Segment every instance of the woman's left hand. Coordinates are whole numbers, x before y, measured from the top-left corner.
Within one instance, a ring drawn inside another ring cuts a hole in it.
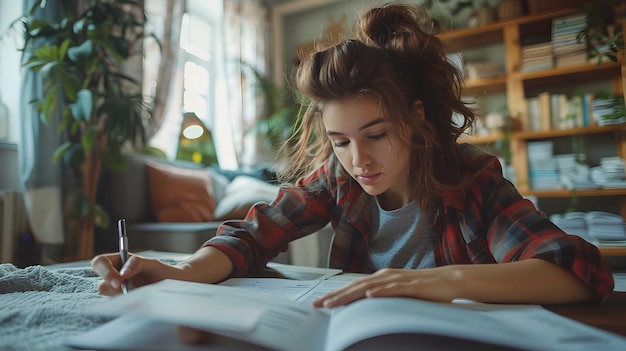
[[[429,269],[408,270],[402,269],[382,269],[369,276],[354,281],[341,288],[314,301],[314,306],[330,308],[348,304],[367,297],[409,297],[427,300],[446,302],[450,302],[457,297],[460,272],[452,266],[445,266]]]

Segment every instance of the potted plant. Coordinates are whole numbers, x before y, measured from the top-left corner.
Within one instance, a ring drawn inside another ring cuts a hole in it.
[[[239,61],[243,74],[251,73],[254,77],[256,83],[259,88],[259,92],[262,96],[265,105],[263,114],[264,118],[260,119],[249,128],[245,133],[254,133],[263,138],[263,143],[266,161],[270,162],[274,157],[280,145],[288,139],[291,134],[296,116],[299,110],[299,101],[292,101],[297,97],[291,96],[295,93],[286,88],[281,87],[275,84],[271,79],[260,72],[258,68],[244,61]]]
[[[129,0],[87,0],[78,2],[71,0],[59,0],[66,16],[56,23],[34,18],[33,14],[38,7],[53,6],[43,0],[38,0],[23,21],[25,28],[24,54],[27,59],[24,65],[30,70],[40,73],[44,81],[44,91],[43,98],[34,102],[34,107],[46,121],[59,115],[61,119],[61,132],[67,136],[67,141],[55,150],[54,161],[61,160],[69,165],[76,175],[77,183],[72,195],[69,226],[78,232],[77,259],[87,259],[93,256],[94,232],[95,226],[106,228],[109,223],[108,215],[96,202],[97,189],[103,167],[115,170],[122,170],[126,167],[121,148],[128,143],[136,146],[145,144],[145,124],[150,118],[150,107],[142,98],[140,82],[124,72],[124,67],[133,55],[141,55],[146,17],[143,7],[139,3]]]
[[[624,7],[624,0],[600,0],[585,5],[584,9],[586,16],[586,26],[578,35],[578,41],[587,41],[587,56],[589,60],[596,60],[598,64],[607,60],[615,62],[620,61],[624,45],[623,22],[626,17],[626,10]]]

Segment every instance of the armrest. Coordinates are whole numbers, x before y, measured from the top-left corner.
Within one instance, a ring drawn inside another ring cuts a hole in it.
[[[214,236],[221,222],[195,222],[191,223],[139,223],[129,224],[127,228],[129,247],[131,251],[135,252],[145,250],[149,250],[186,253],[194,253],[207,240]]]

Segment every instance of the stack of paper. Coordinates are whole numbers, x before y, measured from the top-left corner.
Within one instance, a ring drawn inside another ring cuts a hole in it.
[[[589,235],[601,242],[605,241],[626,240],[626,232],[624,226],[624,220],[621,216],[609,213],[597,211],[592,211],[587,214],[587,219]]]
[[[572,212],[564,214],[554,214],[549,217],[551,221],[566,233],[580,236],[586,240],[596,245],[603,246],[606,244],[617,244],[626,245],[626,230],[624,220],[622,216],[602,211],[592,211],[588,212]]]
[[[624,160],[621,158],[616,156],[614,157],[604,157],[600,159],[600,165],[596,167],[591,168],[591,172],[590,175],[593,182],[604,188],[626,188],[626,184],[624,167]]]
[[[562,187],[558,170],[555,163],[553,153],[553,141],[536,141],[527,143],[529,159],[529,181],[530,187],[534,190],[548,190],[561,189]]]
[[[608,125],[621,124],[626,122],[626,110],[624,104],[624,99],[621,95],[617,97],[612,97],[604,98],[596,97],[593,103],[593,114],[598,125]]]
[[[590,179],[590,167],[585,163],[585,154],[561,154],[554,156],[558,169],[560,182],[566,189],[590,189],[597,188],[600,186]]]
[[[553,68],[554,63],[552,43],[550,41],[522,46],[521,49],[521,71],[524,72],[538,71]]]
[[[492,62],[469,62],[464,64],[464,73],[466,79],[479,79],[490,78],[500,76],[504,73],[502,65],[498,63]]]
[[[596,240],[588,234],[588,230],[586,214],[585,212],[570,212],[565,214],[554,214],[550,216],[550,220],[562,230],[569,234],[577,235],[581,237],[590,242],[594,242]]]
[[[562,67],[587,63],[587,55],[586,42],[579,38],[579,34],[586,26],[586,15],[582,13],[563,17],[555,18],[552,24],[552,45],[554,53],[556,67]]]

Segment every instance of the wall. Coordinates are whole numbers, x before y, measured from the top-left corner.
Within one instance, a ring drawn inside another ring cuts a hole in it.
[[[392,2],[389,0],[273,0],[274,14],[274,20],[276,25],[283,28],[276,33],[274,54],[277,61],[274,67],[276,82],[284,82],[284,76],[291,71],[295,50],[299,45],[321,40],[326,38],[326,31],[330,22],[343,24],[344,32],[349,37],[356,19],[361,12],[375,5],[380,5]],[[456,16],[450,15],[450,9],[453,9],[460,0],[438,1],[432,9],[449,15],[455,27],[464,26],[470,11],[467,7]],[[474,0],[474,6],[484,3],[494,6],[501,0]],[[407,3],[423,3],[425,0],[403,0]]]
[[[8,140],[2,140],[14,143],[19,144],[20,137],[19,124],[20,106],[19,108],[21,75],[20,60],[21,56],[18,50],[22,47],[23,43],[22,35],[20,31],[21,25],[9,30],[9,25],[22,15],[22,0],[16,0],[8,1],[4,0],[0,2],[0,34],[2,38],[0,41],[0,98],[4,104],[8,107],[9,114],[8,129],[9,133]]]

